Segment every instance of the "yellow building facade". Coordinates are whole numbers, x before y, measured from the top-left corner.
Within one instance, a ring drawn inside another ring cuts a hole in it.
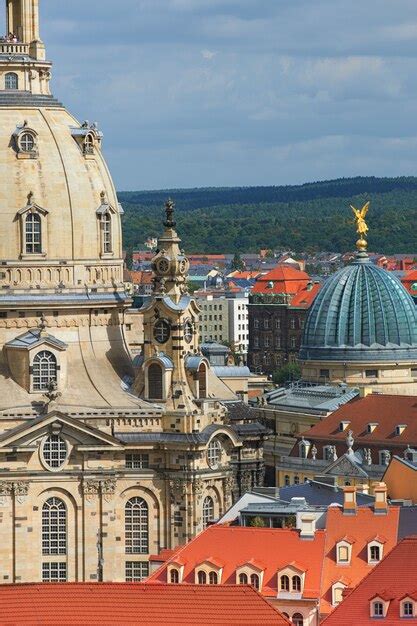
[[[143,306],[144,350],[132,361],[128,348],[135,326],[125,320],[130,303],[123,284],[121,224],[122,209],[101,150],[103,136],[96,124],[78,123],[50,93],[51,66],[39,34],[38,0],[7,0],[7,32],[12,35],[0,43],[0,211],[3,226],[0,241],[0,577],[2,583],[40,581],[138,581],[147,575],[149,555],[185,542],[226,510],[235,494],[263,480],[262,436],[248,446],[238,426],[230,423],[226,404],[238,398],[216,377],[197,347],[198,308],[185,289],[189,262],[179,248],[171,204],[167,204],[165,228],[155,260],[155,293]]]

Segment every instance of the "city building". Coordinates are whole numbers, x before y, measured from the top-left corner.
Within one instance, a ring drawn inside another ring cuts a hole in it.
[[[366,387],[384,393],[417,395],[417,309],[410,295],[393,273],[374,265],[366,252],[367,242],[362,236],[357,243],[358,250],[352,262],[328,278],[309,309],[299,357],[302,367],[303,380],[318,382],[344,383],[354,387]]]
[[[276,467],[282,456],[287,456],[296,443],[299,434],[309,429],[315,424],[357,396],[359,391],[344,384],[338,385],[323,385],[299,382],[287,386],[274,389],[267,392],[259,399],[256,405],[258,419],[265,424],[272,434],[265,444],[264,453],[267,481],[268,485],[275,485],[276,475]]]
[[[417,580],[417,536],[411,536],[403,539],[360,583],[355,589],[347,589],[343,596],[343,601],[323,622],[323,626],[344,626],[374,624],[379,621],[384,624],[397,625],[408,623],[415,623],[417,616],[417,600],[416,596]]]
[[[198,306],[186,290],[189,262],[180,251],[171,204],[167,203],[164,235],[159,240],[159,252],[154,258],[155,292],[146,298],[142,307],[144,348],[132,364],[128,334],[130,300],[124,289],[121,232],[121,209],[101,150],[103,135],[96,124],[78,123],[49,92],[51,69],[39,32],[38,1],[8,0],[7,31],[17,33],[18,43],[0,43],[0,162],[3,173],[0,212],[2,216],[0,291],[0,541],[1,583],[107,581],[138,581],[147,576],[150,554],[183,544],[224,512],[243,487],[263,479],[262,446],[253,444],[253,434],[246,445],[228,418],[224,400],[238,402],[237,396],[217,378],[198,346]]]
[[[366,491],[372,491],[374,481],[381,480],[393,456],[408,458],[412,448],[417,448],[417,411],[416,398],[412,396],[370,394],[365,397],[355,398],[327,416],[299,436],[296,444],[288,456],[282,455],[276,466],[276,478],[278,486],[312,478],[318,474],[336,476],[339,485],[348,484],[357,485]]]
[[[321,285],[312,282],[308,274],[295,268],[288,264],[282,264],[257,279],[249,298],[248,310],[249,314],[249,335],[248,364],[252,371],[261,372],[271,374],[288,363],[297,361],[307,312]]]
[[[405,503],[409,505],[417,505],[417,448],[407,448],[402,456],[394,455],[391,460],[383,476],[383,480],[387,485],[389,496],[392,500]]]
[[[228,301],[223,293],[219,298],[216,293],[210,292],[205,293],[200,291],[196,296],[198,305],[201,308],[199,321],[200,343],[205,343],[211,341],[229,344],[229,308]]]
[[[197,585],[187,587],[179,585],[110,583],[73,583],[57,585],[51,584],[8,585],[0,587],[0,609],[2,626],[38,626],[54,626],[58,623],[68,626],[101,626],[111,624],[154,626],[177,626],[181,625],[218,626],[252,626],[257,623],[269,626],[284,626],[290,623],[255,590],[249,586],[224,586],[220,585],[204,587]]]
[[[408,272],[401,278],[401,282],[410,294],[417,305],[417,268]]]

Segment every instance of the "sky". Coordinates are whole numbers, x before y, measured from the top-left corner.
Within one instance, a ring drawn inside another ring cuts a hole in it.
[[[50,59],[54,61],[53,92],[79,120],[97,121],[104,134],[104,151],[118,190],[293,184],[356,175],[396,176],[417,175],[417,0],[195,0],[41,0],[42,35]]]

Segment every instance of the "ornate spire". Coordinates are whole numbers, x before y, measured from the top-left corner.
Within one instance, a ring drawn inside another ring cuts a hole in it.
[[[166,219],[164,222],[164,226],[167,228],[174,228],[176,227],[176,223],[174,219],[173,218],[175,210],[175,203],[170,198],[166,201],[165,205]]]
[[[367,247],[368,245],[366,237],[369,230],[368,226],[365,220],[365,218],[369,209],[370,204],[369,200],[361,209],[357,209],[352,205],[350,205],[355,217],[356,231],[359,235],[359,239],[356,243],[356,246],[359,252],[366,252]]]

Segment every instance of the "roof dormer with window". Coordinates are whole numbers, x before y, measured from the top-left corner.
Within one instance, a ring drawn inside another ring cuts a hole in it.
[[[336,561],[338,565],[350,565],[352,556],[352,547],[355,540],[350,537],[346,536],[336,543]]]
[[[195,584],[221,584],[222,581],[223,563],[221,563],[216,559],[209,557],[195,567]]]
[[[383,557],[383,553],[384,543],[386,543],[386,539],[381,536],[377,536],[373,539],[368,541],[367,548],[367,552],[368,564],[375,565],[381,561]]]
[[[265,566],[253,559],[249,560],[251,561],[246,562],[236,568],[236,584],[249,584],[259,591],[263,589],[263,581]]]
[[[370,616],[373,618],[385,618],[388,610],[391,599],[392,599],[388,593],[382,592],[383,593],[373,596],[370,600]]]
[[[411,595],[407,594],[400,599],[400,618],[412,618],[417,616],[417,610],[416,594]]]
[[[294,562],[279,570],[278,571],[278,599],[301,599],[304,589],[306,569],[302,566]]]

